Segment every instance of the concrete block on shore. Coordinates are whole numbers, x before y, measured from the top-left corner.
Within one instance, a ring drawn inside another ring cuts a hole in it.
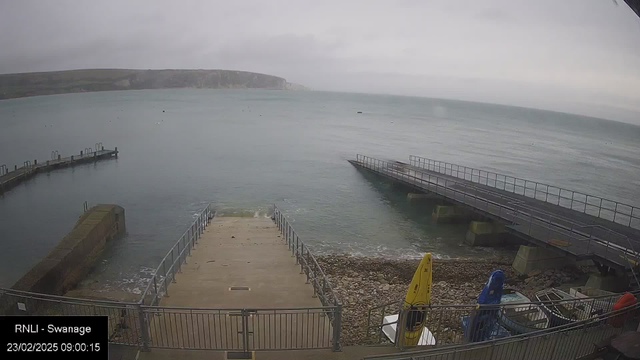
[[[472,246],[499,246],[505,244],[508,240],[510,235],[506,231],[503,225],[489,222],[475,221],[471,221],[469,228],[465,237],[465,243]]]
[[[419,202],[426,201],[441,200],[442,198],[440,195],[427,193],[408,193],[407,196],[407,200],[411,202]]]
[[[534,270],[543,270],[553,268],[560,268],[569,265],[574,265],[575,261],[562,255],[548,249],[532,246],[521,245],[513,262],[512,267],[521,274],[527,274]]]
[[[468,221],[472,216],[473,214],[461,207],[452,205],[437,205],[432,212],[432,216],[433,220],[437,223],[450,223]]]
[[[612,292],[616,293],[621,292],[627,290],[628,284],[628,280],[625,276],[611,275],[607,275],[605,276],[599,273],[591,273],[589,278],[585,286],[586,288],[590,288]]]

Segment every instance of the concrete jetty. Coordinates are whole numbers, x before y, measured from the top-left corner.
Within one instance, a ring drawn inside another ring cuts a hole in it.
[[[46,172],[60,168],[71,166],[78,164],[85,163],[114,158],[118,157],[118,151],[117,147],[113,150],[104,149],[99,142],[100,149],[93,150],[92,148],[86,148],[78,154],[66,157],[62,157],[57,151],[52,152],[50,160],[42,161],[35,160],[32,162],[26,160],[20,168],[15,164],[12,170],[5,164],[0,164],[0,195],[17,185],[42,172]]]
[[[181,266],[181,272],[176,275],[176,283],[170,286],[169,295],[162,298],[159,304],[161,308],[149,322],[150,347],[206,349],[234,351],[244,354],[254,350],[265,350],[331,348],[333,332],[328,311],[314,294],[313,289],[274,222],[268,218],[215,217],[203,232],[186,263]]]
[[[317,307],[323,306],[317,298],[313,296],[313,289],[306,281],[306,277],[300,271],[274,223],[268,218],[215,217],[202,236],[187,263],[182,266],[182,273],[177,275],[177,282],[170,287],[170,296],[162,298],[160,306],[175,306],[233,308]]]
[[[543,249],[539,251],[521,251],[522,260],[514,263],[514,268],[523,273],[556,265],[559,258],[568,258],[576,261],[591,260],[598,265],[603,276],[622,277],[634,289],[640,286],[637,275],[640,271],[640,210],[634,206],[533,181],[410,155],[409,163],[382,160],[358,154],[355,160],[349,161],[355,166],[372,172],[421,192],[443,197],[449,204],[437,206],[432,215],[435,222],[464,222],[471,221],[466,242],[477,245],[488,245],[502,242],[506,232]],[[473,218],[479,216],[483,217],[481,221]],[[534,258],[527,257],[534,254]]]

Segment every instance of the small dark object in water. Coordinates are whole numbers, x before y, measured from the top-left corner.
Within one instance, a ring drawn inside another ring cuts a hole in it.
[[[361,114],[362,114],[362,111],[359,111],[356,113]]]
[[[165,111],[166,110],[163,110],[163,114]]]
[[[230,237],[233,238],[235,238],[235,236]]]

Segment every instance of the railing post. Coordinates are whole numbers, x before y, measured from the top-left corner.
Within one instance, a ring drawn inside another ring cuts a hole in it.
[[[337,304],[334,310],[335,311],[334,315],[333,324],[333,344],[332,351],[341,351],[340,340],[341,333],[342,311],[342,304]]]
[[[172,281],[174,283],[176,283],[176,269],[174,256],[173,252],[174,252],[172,248],[171,252],[171,256],[172,262],[171,260],[172,268],[172,274],[173,272]]]
[[[165,296],[169,296],[168,291],[167,276],[165,266],[166,262],[164,259],[162,263],[163,273],[163,279],[165,291]]]
[[[155,273],[153,276],[154,289],[155,293],[155,298],[157,298],[159,293],[158,294],[157,283],[157,277]]]
[[[181,273],[182,255],[180,249],[180,239],[177,244],[178,254],[178,273]]]
[[[146,319],[146,315],[142,306],[138,303],[137,308],[139,321],[140,333],[141,331],[142,351],[149,352],[149,343],[150,341],[149,336],[148,325]]]
[[[304,269],[304,241],[301,245],[301,249],[300,256],[301,260],[300,261],[300,268],[301,266],[300,274],[303,274],[304,272],[303,267]]]
[[[297,266],[300,262],[299,258],[300,256],[300,247],[299,242],[300,244],[299,237],[296,237],[296,246],[295,250],[296,264]]]
[[[401,351],[404,350],[405,331],[405,327],[407,312],[408,310],[403,308],[400,312],[396,325],[396,337],[395,341],[396,347],[400,349]]]
[[[241,312],[242,322],[242,331],[243,345],[243,349],[245,353],[249,353],[249,346],[248,315],[249,315],[247,310],[242,308]]]

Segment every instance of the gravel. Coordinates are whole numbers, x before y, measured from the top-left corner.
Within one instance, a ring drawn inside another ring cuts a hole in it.
[[[342,345],[359,345],[372,343],[365,335],[369,309],[376,306],[402,300],[418,264],[420,260],[395,260],[367,257],[358,257],[347,255],[326,255],[317,257],[319,265],[323,268],[343,306],[342,331]],[[535,292],[548,287],[556,287],[574,281],[583,275],[585,270],[572,267],[535,272],[530,276],[519,275],[511,268],[512,258],[493,258],[485,260],[434,260],[433,272],[432,305],[461,304],[473,304],[491,272],[498,269],[504,270],[506,281],[505,286],[519,291],[532,298]]]

